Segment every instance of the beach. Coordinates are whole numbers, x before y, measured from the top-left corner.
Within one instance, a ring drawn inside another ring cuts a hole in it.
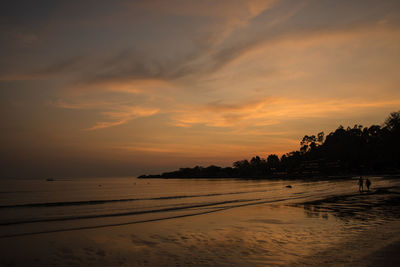
[[[0,266],[87,267],[141,266],[148,267],[239,267],[290,266],[335,267],[400,266],[400,0],[309,1],[283,0],[200,0],[26,1],[1,1],[0,30]]]
[[[42,203],[37,192],[29,196],[30,201],[34,194],[39,202],[27,202],[21,198],[19,203],[12,203],[3,196],[1,210],[6,216],[2,218],[0,246],[2,256],[0,262],[1,266],[319,266],[396,266],[399,259],[398,254],[400,231],[400,197],[398,183],[395,178],[371,177],[374,186],[370,192],[358,193],[356,183],[352,179],[313,182],[293,181],[266,181],[262,182],[222,180],[218,181],[202,180],[191,181],[179,180],[164,181],[124,180],[119,185],[126,187],[126,183],[142,183],[141,194],[134,193],[141,200],[95,204],[86,200],[78,205],[76,199],[82,199],[83,193],[76,192],[75,197],[68,196],[70,201],[59,202],[60,196],[53,202]],[[98,187],[99,181],[78,184],[86,186],[86,193],[92,192],[91,198],[101,197],[88,189],[92,183],[102,190],[109,185],[108,195],[115,189],[112,185],[118,182],[108,184],[102,179],[102,186]],[[43,190],[47,196],[60,185],[55,181],[47,183],[49,191]],[[210,183],[215,183],[213,192],[205,193]],[[177,194],[177,183],[187,190]],[[114,208],[119,209],[119,215],[109,216]],[[33,209],[36,217],[21,214],[32,214]],[[119,200],[133,199],[120,196]],[[174,193],[167,188],[170,183]],[[135,213],[127,212],[135,207]],[[62,187],[71,182],[64,181]],[[153,190],[152,198],[147,194]],[[163,191],[153,192],[160,187]],[[125,205],[124,215],[120,212]],[[78,214],[71,216],[71,210]],[[286,188],[289,183],[293,189]]]

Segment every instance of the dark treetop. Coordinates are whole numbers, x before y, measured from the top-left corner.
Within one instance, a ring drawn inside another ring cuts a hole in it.
[[[138,178],[254,178],[258,179],[262,178],[307,177],[326,175],[336,175],[354,173],[378,173],[399,172],[400,168],[400,111],[391,113],[382,125],[373,125],[369,127],[365,127],[356,124],[353,128],[340,126],[326,136],[321,132],[316,135],[305,135],[300,143],[300,150],[288,153],[279,158],[276,154],[269,155],[266,159],[256,156],[247,161],[247,159],[234,162],[232,167],[220,167],[212,165],[208,167],[181,168],[176,171],[163,173],[159,175],[142,175]]]

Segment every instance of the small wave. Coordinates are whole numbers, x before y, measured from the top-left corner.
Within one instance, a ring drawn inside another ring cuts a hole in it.
[[[262,192],[266,192],[266,190],[259,190],[255,191],[242,191],[238,192],[216,193],[205,194],[193,195],[187,195],[169,196],[149,198],[135,198],[121,199],[99,200],[76,201],[58,202],[37,203],[33,203],[10,205],[0,205],[0,209],[9,208],[25,208],[48,207],[56,207],[69,206],[92,205],[106,204],[108,203],[125,202],[155,200],[167,200],[176,199],[191,198],[206,197],[219,196],[241,194]]]
[[[170,216],[165,216],[158,218],[141,220],[119,223],[102,224],[98,225],[76,227],[62,228],[51,230],[10,234],[0,235],[0,239],[14,237],[52,233],[80,230],[91,229],[120,226],[140,223],[144,223],[158,221],[195,216],[202,215],[221,211],[229,209],[247,206],[271,203],[289,200],[297,199],[300,197],[293,197],[291,198],[287,198],[271,200],[264,199],[240,200],[228,201],[196,205],[174,208],[170,208],[155,210],[143,211],[126,213],[114,214],[110,214],[91,216],[82,216],[70,218],[42,220],[30,221],[31,223],[36,222],[41,222],[58,221],[80,219],[96,218],[103,217],[107,217],[142,214],[155,212],[174,211],[178,210],[215,206],[209,210],[202,210],[192,213],[182,214]],[[15,223],[10,223],[6,224],[0,224],[1,225],[6,225],[17,224]],[[232,204],[234,205],[218,206],[224,204]],[[19,222],[20,224],[25,222]],[[245,202],[247,203],[240,203]]]
[[[122,216],[126,216],[143,214],[163,212],[183,210],[187,209],[205,207],[215,206],[233,203],[247,202],[258,201],[262,199],[244,199],[242,200],[234,200],[224,201],[209,203],[205,203],[190,205],[157,209],[145,210],[139,211],[135,211],[116,213],[98,214],[88,215],[74,216],[70,216],[54,218],[44,218],[24,220],[7,222],[1,222],[0,225],[1,226],[32,223],[61,221],[74,220],[87,219],[102,218]]]
[[[164,208],[147,210],[125,212],[115,213],[97,214],[76,216],[70,216],[51,218],[45,218],[31,219],[15,221],[1,222],[0,226],[4,226],[20,224],[47,222],[65,221],[74,220],[88,219],[103,218],[111,217],[128,216],[145,214],[165,212],[173,211],[186,210],[200,208],[218,207],[221,206],[225,208],[231,208],[245,206],[249,205],[269,203],[280,202],[289,200],[293,200],[303,198],[302,196],[298,197],[293,197],[277,199],[261,198],[247,199],[233,200],[229,200],[216,202],[200,203],[183,206],[176,206]],[[229,204],[235,204],[230,206]]]
[[[28,193],[33,192],[35,191],[27,190],[20,190],[18,191],[0,191],[0,194],[8,194],[23,193]]]
[[[212,213],[224,210],[229,208],[215,208],[217,209],[193,213],[179,215],[152,219],[141,220],[128,222],[111,224],[107,224],[88,226],[62,228],[51,230],[38,231],[34,232],[29,232],[10,234],[0,235],[0,239],[7,238],[18,237],[32,235],[36,235],[61,232],[70,231],[84,230],[111,227],[121,226],[135,224],[152,222],[159,221],[188,217],[195,216]]]

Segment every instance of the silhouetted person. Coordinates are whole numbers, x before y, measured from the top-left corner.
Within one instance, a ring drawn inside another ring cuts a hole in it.
[[[365,182],[366,186],[368,191],[370,191],[370,189],[371,181],[367,178]]]
[[[358,181],[359,188],[359,192],[362,192],[363,190],[363,180],[361,176],[360,177]]]

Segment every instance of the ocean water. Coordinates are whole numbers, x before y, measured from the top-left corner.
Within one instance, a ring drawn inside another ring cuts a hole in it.
[[[110,235],[112,246],[102,249],[111,255],[126,250],[125,263],[129,265],[193,265],[234,266],[297,265],[338,264],[336,257],[340,255],[345,263],[356,254],[360,254],[372,248],[375,243],[383,242],[394,233],[400,233],[399,177],[368,177],[372,182],[372,192],[358,193],[357,177],[342,179],[314,181],[294,180],[280,180],[268,181],[225,179],[154,179],[116,178],[58,179],[53,181],[25,179],[0,180],[0,243],[3,249],[7,247],[10,241],[23,242],[32,236],[49,238],[49,234],[64,234],[94,229],[116,229],[93,236]],[[107,259],[111,262],[88,262],[94,257],[84,260],[90,248],[82,248],[77,265],[98,264],[113,267],[112,256]],[[147,255],[145,251],[156,251],[162,261],[148,262],[153,258],[151,254]],[[121,234],[116,234],[118,226],[133,226]],[[368,236],[374,234],[380,238],[371,243]],[[376,193],[376,189],[389,189],[391,193]],[[70,256],[59,256],[58,265]],[[55,251],[53,255],[61,255],[64,250]],[[118,236],[126,238],[122,242]],[[119,249],[117,244],[124,244]],[[136,253],[138,247],[143,249]]]
[[[157,179],[113,178],[61,179],[52,181],[15,179],[0,181],[0,227],[34,224],[39,226],[36,231],[41,231],[39,223],[47,223],[67,222],[94,219],[87,227],[98,226],[99,219],[106,218],[118,217],[120,223],[125,220],[132,221],[137,215],[141,220],[168,217],[173,210],[175,216],[193,215],[248,205],[267,204],[283,204],[288,205],[354,193],[358,193],[357,178],[353,179],[341,179],[321,181],[283,181],[268,181],[224,179]],[[372,181],[372,188],[380,188],[395,187],[400,185],[399,179],[394,179],[379,177],[369,177]],[[12,227],[7,227],[6,232],[2,231],[1,235],[12,235]],[[288,189],[287,184],[293,187]]]

